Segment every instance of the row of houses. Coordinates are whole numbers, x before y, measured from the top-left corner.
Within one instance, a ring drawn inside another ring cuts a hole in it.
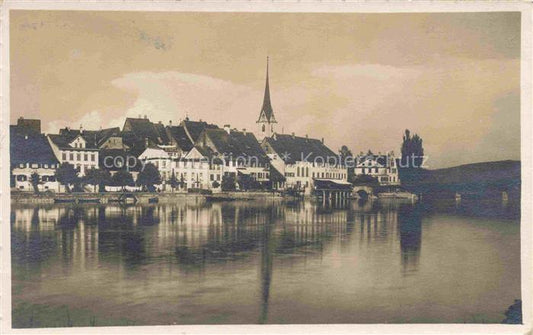
[[[112,176],[122,169],[130,172],[135,180],[146,164],[151,163],[158,169],[163,183],[157,187],[168,191],[171,178],[179,180],[181,189],[207,189],[220,190],[224,179],[234,182],[237,189],[246,181],[251,188],[281,190],[296,190],[310,195],[318,182],[336,184],[345,187],[348,183],[349,166],[341,160],[339,155],[325,145],[324,140],[298,136],[294,134],[279,134],[274,130],[277,124],[270,99],[267,61],[265,93],[257,124],[257,137],[253,132],[231,128],[229,124],[222,127],[201,120],[195,121],[186,118],[177,124],[151,121],[148,117],[126,118],[122,128],[118,127],[94,130],[63,128],[56,134],[42,134],[40,120],[20,118],[11,128],[11,162],[12,186],[18,190],[32,191],[31,175],[36,172],[40,177],[39,189],[45,190],[60,191],[60,186],[55,177],[55,171],[61,164],[68,163],[75,167],[79,176],[83,177],[90,169],[106,169]],[[384,155],[363,155],[356,157],[352,171],[357,175],[369,175],[376,178],[382,185],[398,185],[399,181],[395,158],[392,152]]]
[[[228,125],[221,127],[202,121],[184,120],[177,125],[156,123],[144,118],[126,118],[122,131],[118,128],[91,130],[63,128],[56,134],[41,134],[39,120],[18,119],[17,125],[11,125],[11,159],[13,186],[19,190],[32,191],[31,175],[36,172],[41,178],[39,187],[43,190],[60,191],[59,185],[55,178],[55,172],[61,163],[70,163],[76,168],[80,177],[84,176],[89,169],[106,169],[112,175],[121,170],[127,169],[135,179],[145,164],[152,163],[160,172],[163,189],[169,189],[169,182],[172,176],[183,183],[182,189],[220,189],[224,176],[231,175],[235,181],[246,177],[259,188],[281,190],[292,188],[310,194],[316,180],[330,180],[346,184],[348,180],[348,169],[336,153],[325,145],[323,140],[297,136],[293,134],[274,134],[259,141],[253,133],[232,128]],[[381,184],[399,184],[396,161],[392,155],[371,155],[356,157],[355,175],[369,175],[377,178]]]

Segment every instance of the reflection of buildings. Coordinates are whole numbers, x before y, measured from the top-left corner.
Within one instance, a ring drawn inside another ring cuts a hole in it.
[[[268,323],[268,309],[276,272],[302,264],[321,262],[322,256],[339,257],[362,248],[368,252],[390,252],[393,260],[405,271],[416,271],[420,253],[421,235],[420,212],[391,203],[353,202],[341,208],[323,207],[308,201],[300,201],[284,203],[234,202],[207,203],[196,198],[177,203],[127,207],[92,205],[75,206],[65,205],[13,208],[12,215],[14,263],[27,265],[20,270],[42,275],[52,271],[61,271],[68,274],[106,267],[115,271],[119,277],[140,276],[168,276],[172,271],[187,275],[192,271],[201,278],[226,267],[237,272],[251,267],[257,270],[260,295],[258,322]],[[39,266],[46,261],[47,266]]]

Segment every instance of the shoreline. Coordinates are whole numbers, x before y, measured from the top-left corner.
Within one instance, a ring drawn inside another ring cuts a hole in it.
[[[221,192],[210,195],[195,193],[178,192],[172,193],[168,192],[162,193],[138,192],[133,193],[140,204],[148,203],[151,198],[157,197],[159,202],[167,202],[175,199],[184,198],[196,198],[207,199],[211,196],[215,197],[220,201],[244,200],[267,199],[283,199],[284,197],[279,194],[274,192],[262,191],[240,192],[230,191],[232,192]],[[66,193],[44,194],[37,194],[30,192],[24,193],[11,193],[11,204],[54,204],[54,199],[99,199],[101,204],[106,204],[113,200],[117,199],[123,192],[88,193]]]

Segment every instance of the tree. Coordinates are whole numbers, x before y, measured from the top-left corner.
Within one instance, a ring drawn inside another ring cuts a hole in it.
[[[124,191],[124,186],[133,186],[134,184],[133,177],[131,173],[129,171],[125,170],[119,170],[112,176],[111,183],[114,186],[121,186]]]
[[[424,157],[423,140],[417,134],[411,135],[410,131],[407,128],[403,137],[403,141],[401,149],[401,168],[420,168],[422,165]]]
[[[352,153],[346,145],[343,145],[339,151],[340,158],[342,163],[344,164],[347,158],[354,156],[352,154]]]
[[[217,182],[219,181],[213,181],[212,186],[213,188],[217,188],[220,187],[220,183]]]
[[[169,184],[170,184],[172,190],[174,191],[174,189],[178,187],[180,183],[177,179],[175,173],[173,169],[171,176],[169,180]]]
[[[352,153],[346,145],[343,145],[339,151],[339,154],[341,162],[346,168],[347,170],[347,177],[348,181],[352,180],[354,178],[355,174],[355,161]]]
[[[235,184],[236,180],[235,179],[235,175],[232,173],[228,173],[230,174],[225,174],[223,175],[221,183],[222,191],[234,191],[235,189]]]
[[[107,184],[111,181],[111,177],[110,173],[106,170],[91,168],[87,170],[83,180],[85,183],[96,186],[98,184],[100,192],[105,186],[105,184]]]
[[[78,184],[80,180],[80,179],[77,174],[78,173],[77,169],[75,169],[73,165],[68,163],[62,163],[56,171],[56,178],[61,184],[65,185],[67,192],[71,192],[70,185],[71,184]]]
[[[185,179],[183,173],[182,173],[180,177],[180,181],[179,183],[181,188],[185,188],[186,184]]]
[[[38,173],[37,172],[33,172],[30,177],[30,181],[33,187],[35,193],[39,193],[38,185],[41,183],[40,177]]]
[[[146,188],[150,191],[154,191],[154,184],[161,184],[161,177],[158,169],[151,163],[147,163],[139,174],[137,179],[137,183],[142,186]]]

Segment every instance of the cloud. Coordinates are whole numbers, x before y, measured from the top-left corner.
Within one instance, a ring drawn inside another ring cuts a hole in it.
[[[81,127],[85,129],[92,129],[90,130],[98,129],[101,127],[110,127],[102,112],[94,110],[84,115],[81,119],[75,121],[60,119],[62,120],[55,120],[47,123],[45,130],[46,133],[58,133],[59,129],[62,128],[69,127],[73,129],[77,129]]]
[[[449,166],[481,160],[485,157],[495,157],[499,159],[520,158],[520,144],[518,138],[500,130],[501,120],[514,119],[519,115],[519,104],[500,101],[506,96],[519,96],[519,60],[505,60],[440,59],[436,57],[433,63],[406,67],[398,67],[379,64],[323,65],[314,67],[298,82],[278,83],[271,77],[271,98],[278,123],[276,131],[326,139],[326,144],[336,151],[342,145],[348,145],[353,152],[372,150],[376,152],[393,150],[399,152],[403,130],[408,129],[422,136],[431,167]],[[205,75],[170,71],[166,72],[139,72],[126,74],[111,81],[112,86],[135,97],[122,114],[111,119],[96,111],[84,117],[81,122],[90,125],[100,123],[121,125],[125,117],[136,117],[146,114],[152,121],[177,122],[188,116],[193,119],[202,119],[219,125],[228,124],[240,129],[256,130],[256,123],[263,97],[263,87],[241,84]],[[505,153],[491,144],[500,134],[507,138]],[[467,153],[464,146],[478,150],[480,154]],[[510,125],[516,127],[516,121]]]
[[[230,123],[240,127],[249,127],[254,124],[260,109],[259,104],[262,98],[262,93],[247,86],[236,84],[232,82],[208,76],[195,74],[175,72],[146,72],[130,73],[112,81],[113,86],[136,95],[135,102],[125,110],[124,116],[135,117],[146,114],[153,122],[162,121],[166,124],[169,120],[178,121],[189,115],[192,119],[201,119],[220,124]]]

